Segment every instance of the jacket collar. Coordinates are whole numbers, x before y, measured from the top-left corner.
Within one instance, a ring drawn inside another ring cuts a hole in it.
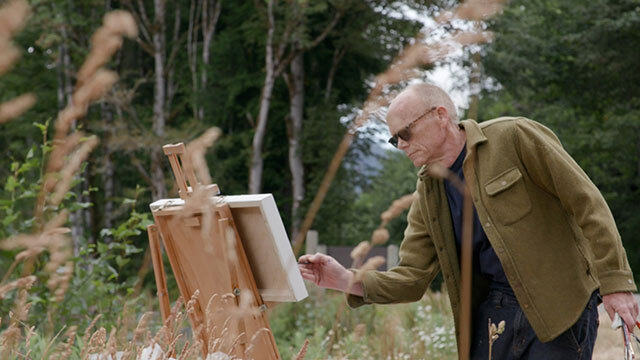
[[[484,134],[482,130],[477,122],[469,119],[470,120],[464,120],[460,122],[460,127],[464,129],[466,133],[466,142],[468,151],[473,151],[477,145],[487,141],[487,139]]]
[[[487,139],[479,125],[476,121],[470,119],[461,121],[459,125],[466,133],[467,158],[469,154],[474,152],[476,146],[487,141]],[[419,170],[418,175],[420,179],[424,180],[429,177],[429,165],[423,165]]]

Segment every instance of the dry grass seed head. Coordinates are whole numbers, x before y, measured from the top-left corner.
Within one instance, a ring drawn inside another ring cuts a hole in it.
[[[117,347],[117,328],[113,327],[108,337],[107,344],[106,342],[104,354],[109,356],[113,359],[117,358],[116,357]]]
[[[300,350],[297,355],[296,354],[295,360],[304,360],[305,357],[308,350],[309,342],[310,344],[309,339],[305,339],[305,341],[302,346]]]
[[[114,33],[131,38],[136,38],[138,35],[138,29],[135,20],[131,14],[125,11],[120,10],[116,10],[106,14],[103,19],[103,23],[105,28],[107,28]]]
[[[82,344],[88,344],[89,338],[90,337],[92,333],[91,332],[95,325],[102,316],[102,314],[98,314],[91,322],[87,328],[85,329],[85,333],[82,339]],[[87,353],[89,349],[88,346],[84,346],[82,350],[81,357],[83,359],[85,358]]]
[[[84,106],[103,97],[106,92],[114,85],[118,78],[117,74],[111,70],[98,69],[95,73],[88,78],[85,83],[74,92],[73,97],[73,102],[79,106]]]
[[[255,346],[257,340],[260,335],[264,333],[270,333],[271,331],[270,329],[266,328],[259,328],[254,334],[251,338],[247,347],[244,353],[245,358],[247,358],[247,355],[251,353],[253,350]]]
[[[30,13],[30,7],[26,0],[11,0],[4,3],[0,9],[0,36],[7,38],[11,37],[18,32],[24,27],[27,17]]]
[[[0,76],[10,70],[20,57],[21,53],[16,47],[10,44],[6,43],[0,43],[0,51],[2,52],[2,56],[0,56]],[[5,119],[3,122],[9,119]]]
[[[350,255],[353,260],[356,261],[364,259],[369,252],[371,248],[371,244],[367,241],[362,241],[351,251]]]
[[[58,354],[57,360],[64,360],[68,359],[71,355],[72,351],[72,346],[75,341],[77,328],[76,326],[72,326],[66,331],[64,336],[66,339],[62,344],[60,350]]]
[[[105,347],[106,341],[106,330],[104,327],[100,327],[99,329],[92,334],[87,345],[88,349],[88,353],[91,354],[98,352]]]
[[[373,233],[371,239],[371,243],[374,245],[380,245],[386,243],[390,237],[390,235],[387,229],[385,228],[377,228]]]
[[[30,93],[24,94],[15,98],[0,104],[0,124],[5,122],[13,118],[18,117],[34,105],[36,101],[36,99],[34,95]],[[0,74],[2,71],[2,64],[0,59]]]
[[[152,313],[150,312],[145,312],[140,318],[135,330],[134,331],[132,342],[136,342],[140,341],[143,337],[145,335],[146,335],[149,319],[152,315]]]
[[[19,341],[21,336],[21,332],[17,322],[12,322],[6,330],[0,334],[0,351],[1,358],[5,359],[9,358],[11,353],[13,352],[16,345]]]
[[[32,276],[28,276],[20,278],[0,287],[0,299],[3,299],[6,294],[10,291],[15,289],[27,287],[30,288],[36,280],[36,277],[31,275]]]
[[[213,127],[206,130],[204,134],[189,143],[186,148],[184,166],[186,171],[184,172],[195,171],[196,175],[205,186],[211,184],[211,179],[209,170],[206,162],[205,155],[208,148],[211,147],[221,134],[221,129]]]
[[[66,194],[71,187],[74,173],[78,170],[83,162],[98,143],[98,140],[94,135],[80,145],[80,147],[73,155],[66,166],[61,170],[61,178],[56,185],[50,203],[53,205],[58,205],[64,198]]]
[[[363,273],[367,271],[370,271],[375,270],[385,263],[385,258],[381,256],[374,256],[376,257],[369,258],[362,267],[361,269],[362,271],[358,273]]]

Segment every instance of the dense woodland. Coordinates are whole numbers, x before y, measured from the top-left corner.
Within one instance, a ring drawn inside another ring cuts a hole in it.
[[[99,138],[100,143],[89,157],[62,205],[71,210],[70,220],[76,265],[69,291],[62,302],[56,302],[44,285],[35,285],[33,313],[52,308],[71,322],[89,321],[87,314],[116,312],[123,305],[113,301],[114,296],[149,294],[155,292],[149,265],[145,227],[151,220],[148,204],[154,200],[177,196],[168,162],[161,149],[162,144],[191,141],[212,126],[220,127],[223,135],[208,152],[208,166],[223,194],[273,193],[289,235],[293,239],[340,141],[366,98],[375,75],[385,70],[396,55],[419,35],[423,25],[414,15],[433,17],[458,4],[454,1],[317,0],[261,1],[212,0],[156,1],[67,0],[33,0],[30,22],[14,41],[24,52],[16,67],[0,78],[0,102],[30,91],[37,95],[37,104],[24,115],[0,126],[0,239],[34,229],[34,200],[42,184],[42,168],[56,114],[70,101],[76,74],[90,47],[90,37],[107,11],[124,8],[135,16],[140,32],[136,40],[127,40],[108,67],[119,73],[119,83],[74,126]],[[639,0],[509,1],[499,16],[476,25],[495,32],[493,42],[462,49],[462,55],[442,60],[459,64],[456,87],[470,93],[468,117],[485,120],[504,115],[521,115],[540,121],[556,131],[565,146],[602,191],[616,219],[634,272],[640,275],[640,186],[640,5]],[[379,222],[379,216],[393,200],[414,190],[417,169],[399,153],[382,144],[380,126],[360,129],[313,224],[324,244],[354,245],[368,238]],[[11,278],[19,276],[20,268],[8,273],[15,251],[0,250],[0,274]],[[398,218],[389,225],[392,243],[400,243],[405,222]],[[435,29],[434,33],[453,32],[471,25],[454,23]],[[7,313],[11,302],[0,302],[0,314]],[[424,67],[424,79],[429,79],[431,67]]]

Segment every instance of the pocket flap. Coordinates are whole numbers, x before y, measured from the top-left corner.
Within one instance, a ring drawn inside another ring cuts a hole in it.
[[[517,167],[513,167],[491,180],[485,185],[485,189],[488,195],[492,196],[497,194],[510,187],[523,176]]]

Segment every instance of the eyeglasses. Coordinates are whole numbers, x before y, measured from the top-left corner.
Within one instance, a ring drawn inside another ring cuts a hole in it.
[[[414,120],[410,122],[407,126],[400,130],[387,141],[396,148],[398,147],[398,138],[399,138],[405,141],[409,141],[411,137],[411,133],[410,129],[416,122],[428,114],[438,108],[437,107],[433,107],[424,113]]]

